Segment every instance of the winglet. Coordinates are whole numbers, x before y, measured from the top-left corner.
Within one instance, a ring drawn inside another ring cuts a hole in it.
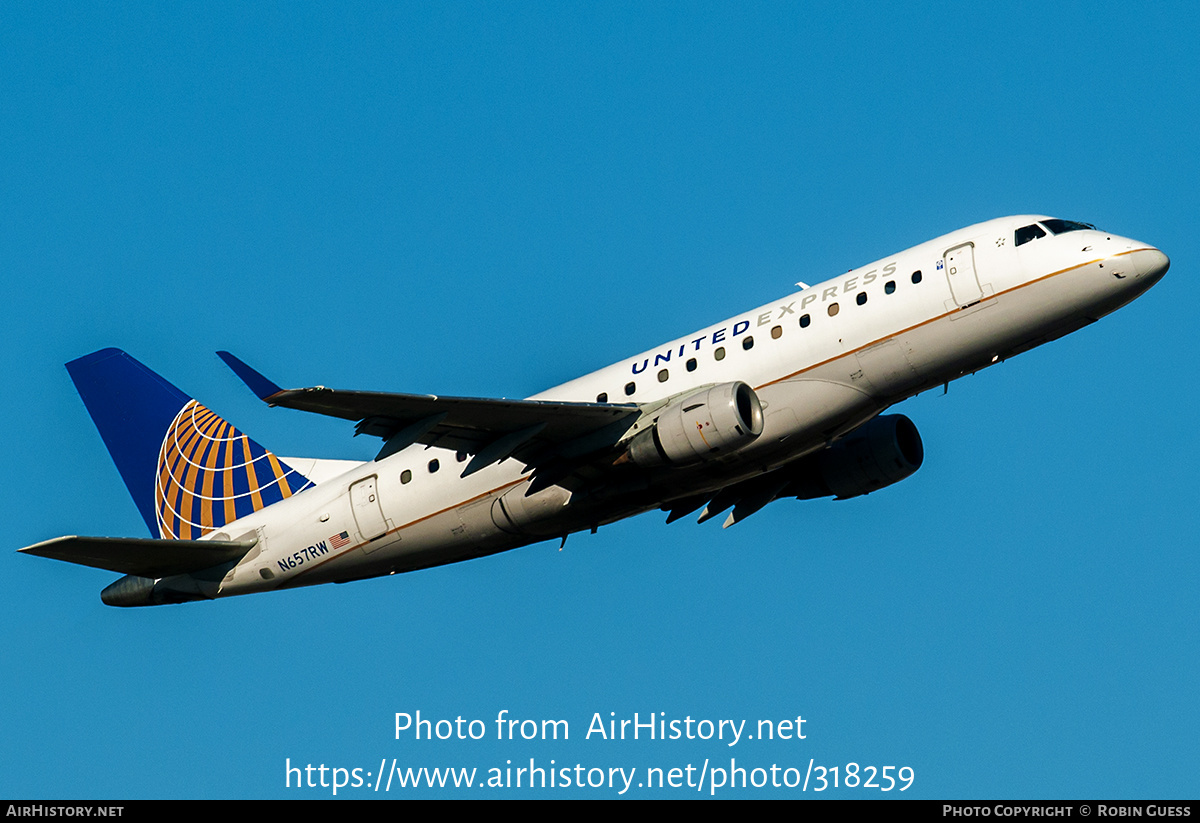
[[[269,397],[282,391],[282,388],[242,361],[228,351],[218,351],[217,354],[225,363],[260,399],[267,401]]]

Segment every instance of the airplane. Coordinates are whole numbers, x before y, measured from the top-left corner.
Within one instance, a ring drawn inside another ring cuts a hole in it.
[[[657,508],[672,522],[697,511],[700,523],[727,512],[728,528],[778,499],[854,498],[902,481],[921,466],[925,447],[911,419],[883,412],[896,403],[1078,330],[1135,299],[1165,275],[1170,260],[1153,246],[1073,221],[1028,214],[996,219],[956,231],[791,294],[523,400],[463,398],[311,388],[284,389],[227,351],[217,353],[250,390],[268,404],[354,421],[356,432],[383,440],[376,458],[365,462],[277,456],[121,350],[101,349],[66,366],[152,536],[148,538],[63,536],[18,551],[103,569],[124,574],[100,593],[103,603],[124,607],[169,604],[388,575],[467,560],[588,530]]]

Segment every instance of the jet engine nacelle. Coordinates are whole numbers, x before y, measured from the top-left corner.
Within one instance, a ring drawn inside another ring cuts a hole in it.
[[[839,500],[864,495],[903,480],[915,472],[923,463],[923,445],[915,424],[904,415],[887,415],[875,418],[821,452],[804,459],[797,468],[797,477],[779,497],[792,496],[808,499],[833,495]]]
[[[630,442],[628,455],[638,466],[647,467],[666,465],[683,466],[695,464],[733,452],[753,442],[763,431],[764,421],[761,403],[752,388],[743,382],[738,381],[719,385],[691,394],[667,406],[659,415],[653,426],[635,436]]]

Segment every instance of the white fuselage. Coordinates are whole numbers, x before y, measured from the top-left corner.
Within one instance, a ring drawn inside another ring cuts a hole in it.
[[[998,219],[966,228],[882,259],[538,394],[530,399],[638,404],[647,412],[626,436],[649,424],[661,403],[706,386],[742,380],[755,390],[763,406],[764,430],[754,442],[712,464],[639,473],[638,483],[580,500],[556,485],[526,497],[528,477],[513,459],[460,478],[466,455],[416,444],[380,461],[354,465],[346,472],[224,527],[211,537],[236,540],[257,534],[257,546],[221,580],[195,582],[210,597],[374,576],[468,559],[606,523],[689,496],[712,491],[781,467],[827,445],[899,401],[1073,331],[1129,302],[1156,282],[1165,270],[1166,256],[1144,243],[1094,230],[1079,230],[1014,245],[1014,230],[1044,218],[1027,216]]]

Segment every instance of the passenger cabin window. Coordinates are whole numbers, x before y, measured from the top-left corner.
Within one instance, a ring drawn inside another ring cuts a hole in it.
[[[402,471],[400,477],[401,483],[404,484],[411,482],[412,478],[412,473],[410,469],[406,469]]]
[[[742,345],[744,350],[748,350],[752,348],[754,344],[753,336],[748,336],[742,340]]]
[[[922,273],[919,269],[912,274],[911,279],[912,284],[919,284],[922,279]]]
[[[606,392],[603,392],[598,395],[596,399],[596,403],[608,403],[608,396]]]
[[[630,396],[635,393],[636,387],[634,382],[630,382],[625,385],[624,389],[626,396]]]
[[[866,292],[859,292],[856,297],[856,301],[859,306],[864,305],[867,301],[868,297]]]
[[[660,383],[668,381],[669,376],[668,369],[662,369],[657,373],[657,378]]]
[[[714,360],[720,361],[724,359],[726,352],[723,346],[714,350]]]
[[[686,367],[687,371],[691,372],[696,370],[698,364],[696,358],[690,358],[686,363]]]
[[[885,285],[885,293],[889,295],[894,293],[896,289],[895,281],[887,281]]]
[[[799,324],[801,328],[805,328],[810,325],[811,319],[809,314],[803,314],[799,320]]]
[[[1037,224],[1033,224],[1020,228],[1015,233],[1015,245],[1020,246],[1031,241],[1045,236],[1046,232]]]
[[[773,339],[778,339],[782,336],[783,330],[781,326],[775,325],[771,330],[771,335]]]
[[[440,467],[440,462],[436,459],[431,459],[428,464],[428,470],[431,474],[437,472]]]
[[[837,315],[839,311],[839,307],[838,303],[834,302],[829,305],[828,310],[828,315],[832,317]]]

